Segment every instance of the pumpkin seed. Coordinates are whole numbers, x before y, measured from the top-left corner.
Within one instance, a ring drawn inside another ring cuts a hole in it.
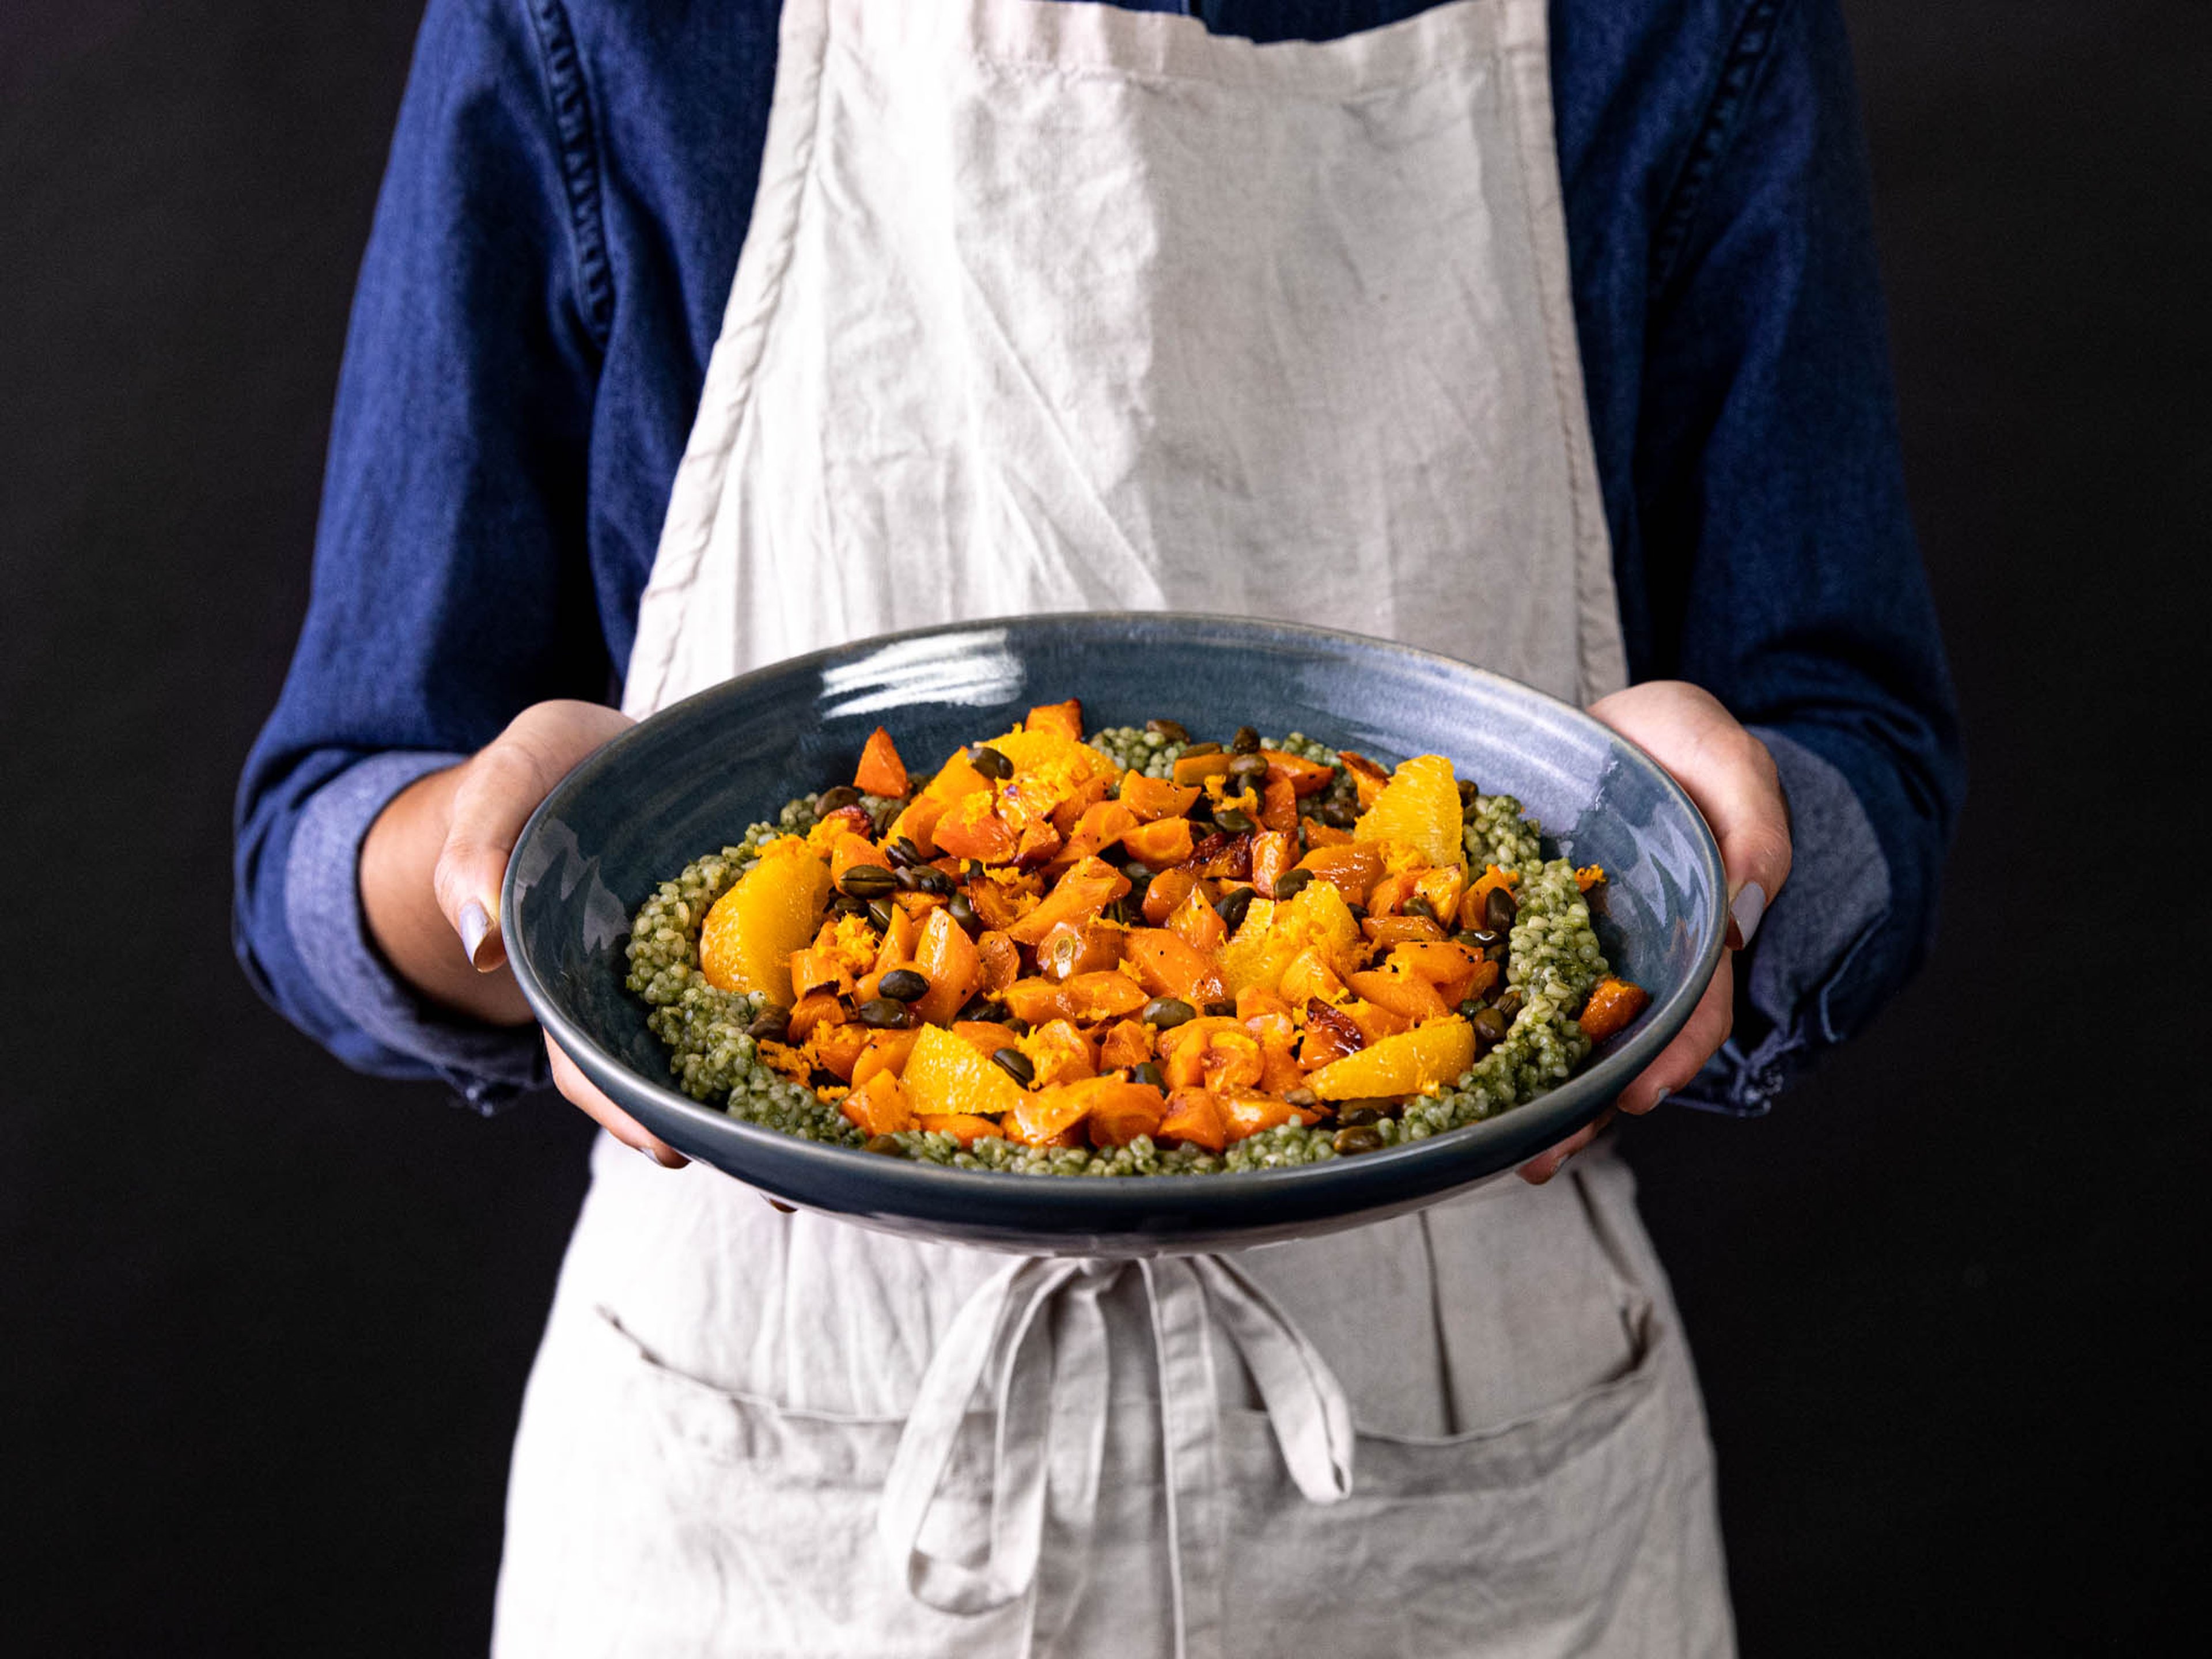
[[[1001,752],[986,744],[978,744],[969,751],[969,757],[971,765],[986,777],[1000,781],[1012,777],[1015,769],[1012,763]]]
[[[1024,1089],[1030,1087],[1035,1080],[1034,1066],[1030,1060],[1018,1049],[1011,1047],[1003,1047],[995,1050],[991,1056],[993,1061]]]
[[[1239,726],[1232,736],[1230,752],[1238,755],[1255,755],[1261,746],[1260,735],[1254,727],[1248,725]]]
[[[1217,902],[1215,908],[1227,930],[1233,935],[1241,927],[1254,896],[1254,890],[1249,887],[1236,887],[1224,893]]]
[[[904,1002],[881,996],[861,1002],[855,1012],[860,1024],[877,1030],[903,1029],[908,1024],[910,1012]]]
[[[746,1035],[757,1040],[783,1042],[787,1037],[790,1012],[787,1007],[771,1003],[766,1006],[746,1027]]]
[[[1140,1063],[1132,1070],[1132,1081],[1151,1086],[1164,1094],[1168,1091],[1164,1076],[1159,1066],[1154,1062],[1148,1060]]]
[[[1233,834],[1243,834],[1251,831],[1255,826],[1253,819],[1241,810],[1233,807],[1222,806],[1215,808],[1214,821],[1218,828]]]
[[[1326,800],[1316,810],[1316,815],[1324,825],[1340,830],[1350,830],[1356,824],[1358,814],[1356,805],[1352,802],[1341,800]]]
[[[910,837],[901,836],[894,840],[887,850],[887,856],[892,867],[897,869],[920,865],[925,861],[917,846]]]
[[[861,1146],[862,1152],[883,1156],[904,1157],[904,1150],[895,1136],[888,1134],[878,1134],[870,1137]]]
[[[1140,1017],[1145,1023],[1160,1030],[1166,1030],[1179,1026],[1196,1017],[1196,1012],[1189,1003],[1181,999],[1159,996],[1144,1005]]]
[[[892,925],[895,908],[889,899],[878,899],[869,902],[866,908],[869,919],[879,933],[888,933]]]
[[[826,817],[830,813],[858,804],[861,793],[854,787],[840,785],[822,792],[817,799],[817,817]]]
[[[897,878],[891,871],[883,866],[861,864],[848,869],[838,884],[844,896],[864,902],[886,898],[898,887]]]
[[[1316,878],[1315,871],[1308,868],[1294,867],[1276,878],[1273,884],[1275,899],[1279,902],[1292,899]]]
[[[903,1004],[913,1003],[927,994],[930,988],[928,979],[917,970],[901,968],[886,973],[879,981],[878,988],[882,996]]]
[[[1334,1136],[1333,1144],[1339,1156],[1351,1156],[1379,1150],[1385,1145],[1378,1127],[1362,1125],[1340,1128]]]
[[[1161,738],[1168,743],[1182,744],[1188,742],[1188,732],[1182,724],[1171,720],[1150,720],[1146,724],[1145,730]]]
[[[1218,742],[1207,741],[1200,743],[1188,744],[1182,752],[1186,757],[1218,754],[1222,752],[1222,746]]]
[[[956,892],[950,900],[947,907],[954,921],[972,937],[982,931],[982,921],[966,893]]]

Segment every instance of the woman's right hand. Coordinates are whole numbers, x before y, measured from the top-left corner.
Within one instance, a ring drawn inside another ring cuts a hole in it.
[[[359,862],[362,900],[371,934],[393,968],[423,994],[457,1011],[499,1024],[526,1024],[532,1016],[510,970],[499,927],[499,894],[508,860],[525,822],[557,782],[586,756],[632,724],[629,717],[599,704],[563,700],[533,704],[469,761],[418,780],[386,807],[365,837]],[[546,1042],[556,1087],[617,1138],[672,1169],[687,1162],[593,1086],[548,1036]]]

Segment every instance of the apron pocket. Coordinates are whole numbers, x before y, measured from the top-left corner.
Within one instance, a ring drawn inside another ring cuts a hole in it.
[[[501,1595],[500,1652],[539,1656],[949,1656],[987,1653],[1017,1632],[1020,1605],[972,1619],[946,1615],[914,1601],[877,1538],[878,1507],[905,1419],[811,1413],[721,1389],[667,1366],[605,1310],[594,1308],[547,1336],[565,1348],[557,1423],[540,1422],[519,1447]],[[994,1418],[971,1412],[962,1425],[923,1541],[949,1554],[988,1529]]]
[[[1436,1438],[1357,1431],[1352,1492],[1333,1505],[1307,1502],[1291,1483],[1266,1414],[1237,1409],[1224,1415],[1231,1652],[1352,1650],[1368,1656],[1461,1654],[1502,1643],[1516,1654],[1600,1652],[1632,1575],[1671,1437],[1662,1396],[1673,1334],[1647,1304],[1632,1322],[1636,1344],[1629,1369],[1566,1400],[1498,1426]]]

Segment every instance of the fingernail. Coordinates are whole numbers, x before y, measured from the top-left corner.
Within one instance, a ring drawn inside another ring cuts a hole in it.
[[[1739,951],[1747,948],[1754,936],[1762,918],[1767,898],[1763,887],[1756,882],[1747,882],[1738,891],[1730,904],[1729,948]]]
[[[666,1158],[663,1157],[661,1149],[650,1143],[635,1145],[634,1148],[658,1167],[671,1170],[684,1168],[689,1161],[671,1150]]]
[[[1662,1087],[1646,1111],[1655,1111],[1671,1096],[1672,1091]]]
[[[485,907],[477,900],[471,899],[465,903],[459,920],[459,931],[466,957],[474,966],[480,948],[490,928],[490,919]]]

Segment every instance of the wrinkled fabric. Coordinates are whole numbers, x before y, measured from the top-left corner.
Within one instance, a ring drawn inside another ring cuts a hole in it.
[[[988,0],[923,12],[844,0],[792,0],[753,219],[641,614],[624,706],[641,715],[745,669],[857,632],[1065,604],[1109,567],[1132,599],[1330,621],[1357,603],[1419,643],[1441,626],[1468,655],[1587,701],[1624,674],[1569,319],[1540,0],[1468,0],[1353,41],[1271,50],[1108,9]],[[693,1169],[668,1182],[623,1157],[599,1162],[518,1437],[495,1646],[502,1653],[1081,1654],[1728,1652],[1729,1623],[1703,1421],[1656,1268],[1637,1268],[1633,1205],[1601,1174],[1539,1192],[1506,1177],[1423,1215],[1236,1255],[1133,1261],[1006,1258],[769,1210],[735,1182]],[[1129,254],[1066,283],[1048,251],[1078,234]],[[1297,447],[1293,430],[1358,434],[1395,426],[1417,465],[1354,441]],[[1403,247],[1384,305],[1343,249]],[[1316,541],[1333,546],[1347,586],[1281,582]],[[1194,258],[1248,300],[1226,312],[1185,299]],[[614,1417],[632,1443],[626,1466],[580,1462]],[[690,1453],[733,1438],[744,1449],[702,1490]],[[1425,592],[1445,570],[1472,589],[1394,609],[1401,574]],[[1450,204],[1458,259],[1423,243],[1435,202]],[[1243,169],[1195,165],[1272,122]],[[1218,568],[1221,545],[1243,550],[1260,580]]]
[[[387,1076],[441,1078],[484,1108],[545,1077],[533,1032],[489,1033],[422,1004],[392,979],[361,930],[351,857],[381,801],[374,789],[331,790],[373,757],[470,753],[533,700],[605,695],[629,663],[640,602],[750,215],[775,62],[777,0],[430,0],[362,273],[337,396],[309,611],[286,688],[244,771],[238,798],[234,942],[260,994],[349,1065]],[[1739,1036],[1684,1097],[1759,1110],[1820,1050],[1860,1028],[1920,960],[1963,781],[1953,700],[1905,501],[1848,46],[1834,0],[1558,0],[1549,52],[1575,317],[1631,677],[1686,676],[1769,732],[1793,797],[1832,800],[1836,843],[1801,836],[1795,872],[1739,970]],[[1423,10],[1428,0],[1218,0],[1201,8],[1214,31],[1264,40],[1342,37]],[[1861,882],[1870,845],[1881,879]]]

